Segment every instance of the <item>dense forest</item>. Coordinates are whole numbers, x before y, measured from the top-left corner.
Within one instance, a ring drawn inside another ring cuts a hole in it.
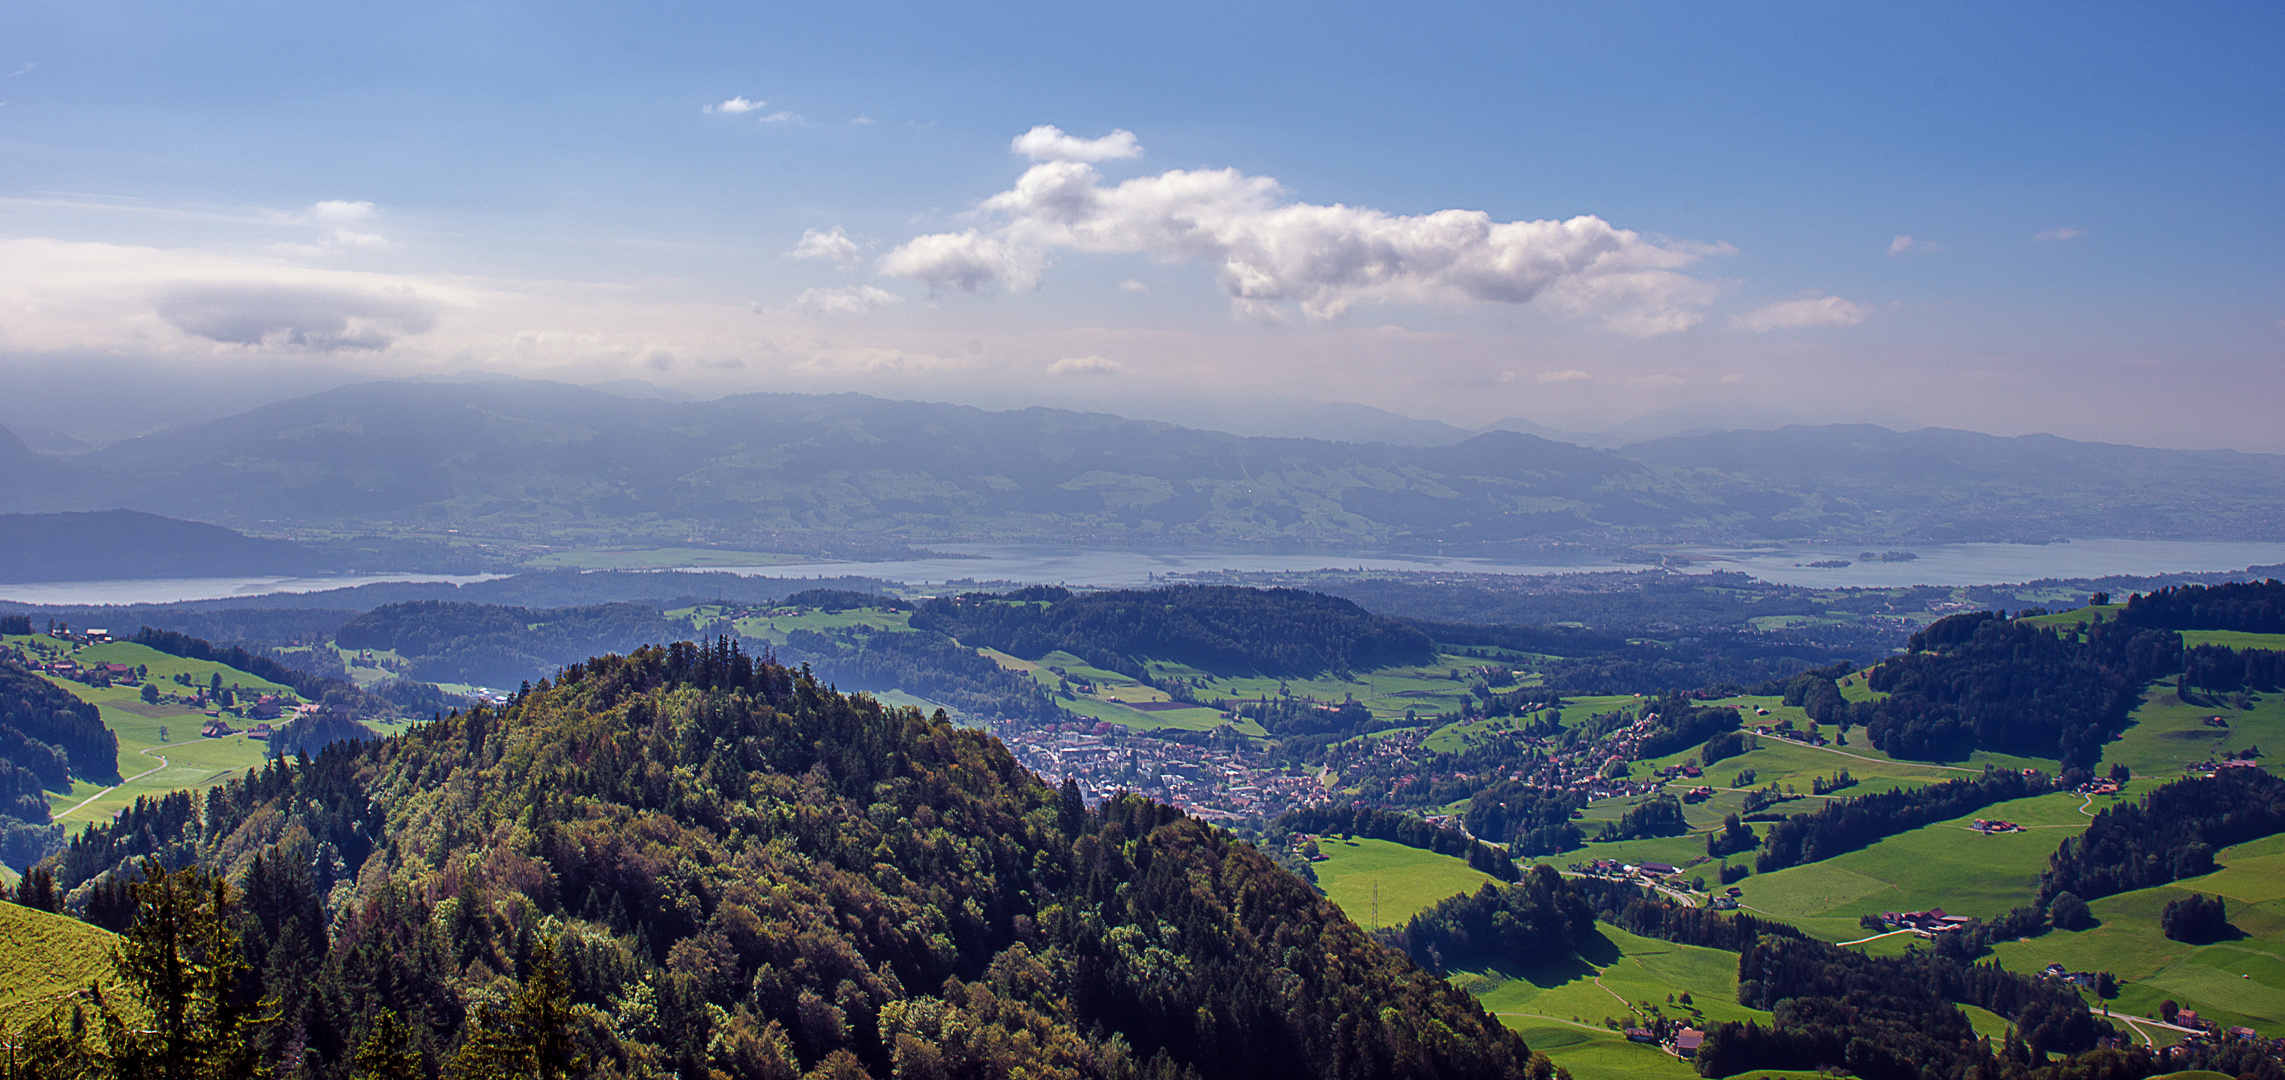
[[[988,736],[849,696],[724,643],[653,648],[573,665],[498,708],[452,715],[386,741],[344,743],[206,790],[143,801],[110,825],[89,828],[45,868],[80,912],[143,880],[128,938],[145,943],[171,867],[200,866],[229,885],[169,892],[229,931],[218,955],[237,958],[218,994],[272,1010],[244,1024],[252,1058],[286,1076],[345,1077],[387,1057],[403,1075],[505,1075],[501,1061],[600,1077],[1092,1076],[1128,1078],[1521,1077],[1528,1048],[1465,994],[1376,944],[1300,881],[1248,846],[1166,807],[1123,797],[1090,809],[1072,786],[1049,789]],[[76,1004],[26,1044],[61,1056],[108,1037]],[[225,1068],[231,1046],[185,1046],[203,1068]]]
[[[1347,673],[1396,665],[1433,663],[1437,654],[1429,635],[1408,625],[1368,613],[1348,600],[1292,589],[1257,590],[1222,586],[1179,586],[1151,591],[1123,590],[1074,595],[1060,588],[1036,588],[998,595],[972,594],[926,601],[911,620],[913,627],[947,634],[967,645],[989,647],[1031,660],[1061,649],[1102,668],[1134,676],[1144,675],[1137,658],[1167,661],[1218,673],[1308,677],[1325,672]]]
[[[689,627],[670,622],[652,605],[630,602],[547,609],[433,601],[410,601],[377,607],[340,626],[334,638],[342,649],[392,650],[411,664],[409,675],[425,681],[509,687],[546,677],[559,668],[589,656],[673,640],[686,635]]]
[[[2285,633],[2285,582],[2272,578],[2262,581],[2166,587],[2130,597],[2125,609],[2118,614],[2118,621],[2140,628],[2179,630],[2217,630],[2272,634]]]
[[[1870,671],[1869,686],[1887,697],[1850,706],[1849,720],[1863,726],[1873,745],[1896,756],[1924,760],[1960,760],[1977,749],[2061,759],[2065,768],[2089,768],[2100,760],[2102,747],[2124,724],[2150,680],[2181,670],[2182,646],[2177,633],[2135,627],[2120,621],[2100,622],[2063,631],[1986,612],[1949,616],[1912,635],[1906,654],[1884,662]]]
[[[2040,887],[2042,901],[2066,892],[2087,900],[2159,885],[2212,872],[2219,849],[2285,831],[2285,781],[2259,768],[2228,768],[2210,777],[2191,777],[2159,787],[2137,801],[2104,809],[2081,834],[2066,839],[2053,855]]]
[[[898,689],[970,714],[1054,722],[1067,716],[1043,687],[1021,674],[1006,670],[992,660],[937,633],[875,632],[869,627],[859,626],[827,632],[804,629],[793,631],[775,657],[787,665],[809,665],[821,680],[838,685],[879,690]]]
[[[117,781],[117,736],[103,724],[98,711],[17,662],[12,653],[0,653],[0,863],[23,868],[45,854],[59,841],[61,828],[51,824],[48,792],[70,790],[74,778],[104,782]]]

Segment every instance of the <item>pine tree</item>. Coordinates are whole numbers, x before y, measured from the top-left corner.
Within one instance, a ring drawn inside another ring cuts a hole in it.
[[[403,1022],[394,1010],[383,1008],[376,1017],[371,1032],[355,1054],[356,1080],[426,1080],[421,1054],[415,1046],[411,1028]]]
[[[573,1017],[569,982],[557,958],[553,940],[543,939],[534,948],[529,976],[507,1004],[481,1009],[471,1020],[467,1037],[447,1074],[457,1080],[554,1080],[582,1075],[586,1062],[572,1029]]]
[[[136,918],[115,948],[114,969],[149,1017],[130,1020],[97,996],[105,1036],[118,1076],[135,1080],[211,1080],[270,1075],[255,1053],[252,1036],[274,1018],[275,998],[249,1005],[232,999],[249,967],[242,956],[238,919],[227,883],[197,866],[170,872],[152,858],[143,863],[144,881],[136,886]]]

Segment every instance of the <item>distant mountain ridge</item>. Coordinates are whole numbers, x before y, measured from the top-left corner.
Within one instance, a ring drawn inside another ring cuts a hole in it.
[[[1246,437],[1100,414],[1041,408],[999,411],[862,396],[757,393],[699,402],[635,398],[565,384],[504,381],[476,383],[373,383],[339,388],[180,431],[129,440],[66,461],[18,450],[31,469],[0,472],[0,504],[27,509],[78,509],[90,488],[139,511],[277,529],[392,528],[532,537],[641,535],[722,542],[773,530],[907,539],[1056,542],[1096,546],[1285,545],[1464,552],[1517,544],[1623,545],[1797,539],[1897,543],[2107,537],[2285,539],[2285,456],[2143,449],[2038,436],[2007,438],[1933,429],[1899,433],[1867,425],[1803,426],[1668,437],[1602,451],[1510,431],[1488,431],[1442,447],[1342,440],[1345,418],[1361,437],[1436,434],[1361,406],[1321,414],[1325,438]]]
[[[40,514],[0,514],[0,583],[250,575],[285,575],[322,572],[334,567],[326,555],[290,541],[256,538],[216,525],[168,518],[132,510]]]

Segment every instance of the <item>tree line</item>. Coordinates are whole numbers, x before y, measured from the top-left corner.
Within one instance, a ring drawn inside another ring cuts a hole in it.
[[[2027,776],[2017,771],[1992,769],[1977,777],[1828,801],[1824,807],[1812,813],[1789,816],[1771,824],[1761,841],[1762,852],[1756,857],[1756,873],[1766,873],[1818,861],[1863,848],[1883,838],[1967,814],[1999,802],[2033,796],[2053,790],[2053,782],[2040,775]]]
[[[1415,815],[1367,807],[1318,803],[1288,811],[1273,822],[1266,835],[1315,834],[1376,839],[1465,859],[1471,867],[1505,881],[1514,881],[1521,875],[1510,852],[1503,851],[1450,826],[1435,825]]]
[[[1214,672],[1306,677],[1328,672],[1366,671],[1396,665],[1434,663],[1436,650],[1427,634],[1401,622],[1372,615],[1348,600],[1295,589],[1257,589],[1223,586],[1180,586],[1153,590],[1118,590],[1075,595],[1060,589],[1037,589],[1008,594],[971,594],[925,601],[910,621],[915,628],[947,634],[970,646],[986,646],[1031,660],[1062,649],[1094,666],[1147,680],[1140,658],[1163,660]]]
[[[2285,831],[2285,781],[2259,768],[2230,768],[2209,777],[2184,778],[2151,791],[2138,801],[2106,808],[2080,833],[2065,840],[2053,855],[2040,883],[2040,900],[2050,903],[2058,894],[2069,893],[2090,900],[2213,872],[2218,849]]]
[[[1171,808],[1124,796],[1092,808],[1043,784],[988,735],[828,689],[809,674],[752,657],[726,640],[595,658],[518,692],[509,704],[451,714],[385,741],[341,743],[206,789],[141,800],[114,822],[92,826],[43,868],[74,913],[117,921],[126,895],[132,937],[167,866],[202,868],[198,890],[239,934],[205,954],[238,961],[227,996],[261,1006],[241,1035],[197,1052],[199,1075],[245,1075],[235,1052],[279,1076],[730,1076],[733,1080],[1025,1074],[1171,1080],[1526,1076],[1528,1047],[1462,992],[1376,944],[1322,897],[1252,848]],[[93,1001],[79,998],[19,1043],[117,1077],[121,1050]]]

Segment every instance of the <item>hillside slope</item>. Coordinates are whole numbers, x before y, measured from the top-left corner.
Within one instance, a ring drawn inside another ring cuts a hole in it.
[[[415,1042],[433,1063],[454,1052],[470,1009],[527,972],[540,941],[555,941],[586,1019],[575,1030],[596,1075],[879,1076],[1520,1077],[1527,1049],[1461,992],[1373,943],[1332,905],[1254,850],[1171,809],[1128,798],[1092,811],[1047,787],[984,735],[825,690],[809,678],[722,648],[681,645],[576,665],[503,709],[456,715],[386,742],[337,746],[302,768],[280,763],[198,800],[174,794],[84,833],[56,862],[59,884],[88,896],[140,855],[202,861],[246,881],[259,987],[288,1003],[265,1053],[310,1048],[319,1076],[340,1077],[381,1007],[413,1019]]]

